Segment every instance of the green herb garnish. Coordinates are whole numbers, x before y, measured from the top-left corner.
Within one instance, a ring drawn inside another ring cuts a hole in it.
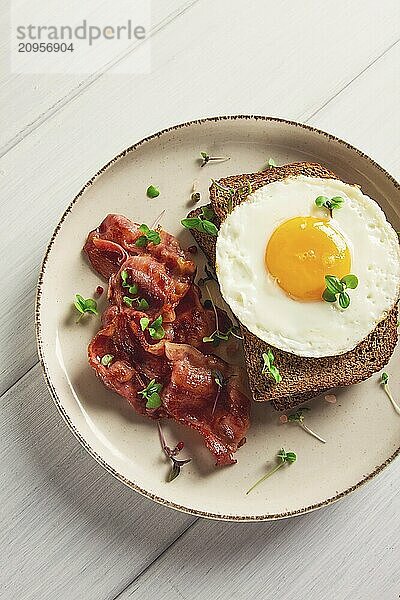
[[[181,220],[181,223],[184,227],[202,232],[215,237],[218,235],[218,230],[216,226],[212,221],[215,217],[214,211],[208,206],[203,206],[200,214],[196,217],[192,217]]]
[[[211,179],[216,188],[222,191],[224,195],[228,195],[227,204],[228,212],[231,213],[233,209],[233,198],[237,193],[242,200],[248,195],[252,192],[252,186],[250,181],[247,181],[246,184],[235,189],[235,188],[228,187],[221,184],[217,180]]]
[[[331,218],[332,218],[334,209],[340,209],[344,203],[344,199],[339,196],[334,197],[330,199],[325,196],[318,196],[315,201],[316,206],[320,207],[324,207],[328,209]]]
[[[114,356],[110,354],[105,354],[101,359],[101,363],[102,365],[107,367],[111,363],[114,358]]]
[[[346,309],[350,304],[350,298],[348,294],[345,290],[348,289],[356,289],[358,285],[358,279],[354,274],[349,274],[340,279],[333,275],[326,275],[325,278],[326,288],[321,297],[327,302],[334,302],[338,299],[339,304],[342,309]]]
[[[142,298],[138,300],[138,309],[141,310],[147,310],[149,307],[149,303],[143,298]]]
[[[199,166],[203,167],[211,161],[215,161],[222,162],[230,160],[230,157],[222,156],[211,156],[206,152],[200,152],[201,160],[201,165]]]
[[[139,230],[143,235],[138,238],[135,243],[136,247],[145,247],[150,242],[154,244],[154,245],[158,245],[161,241],[160,235],[158,231],[149,228],[146,224],[142,224],[139,228]]]
[[[309,434],[323,443],[326,443],[326,440],[325,440],[307,426],[304,422],[304,412],[311,409],[304,407],[298,410],[294,413],[287,417],[289,423],[296,423],[305,431]]]
[[[162,315],[159,315],[151,324],[149,318],[141,318],[140,323],[142,331],[148,330],[150,335],[152,339],[159,340],[163,339],[165,335],[165,331],[162,326],[163,320]]]
[[[215,411],[217,404],[219,398],[223,387],[228,382],[224,378],[222,374],[219,370],[214,370],[211,374],[217,386],[217,391],[214,402],[212,412],[211,414],[213,415]]]
[[[142,396],[146,401],[146,408],[153,409],[157,408],[161,406],[161,399],[159,394],[163,386],[159,383],[156,383],[156,379],[152,379],[144,389],[137,393]]]
[[[128,279],[128,272],[124,269],[121,273],[122,287],[127,288],[130,294],[137,294],[138,292],[138,288],[136,284],[129,284]]]
[[[270,157],[268,160],[267,164],[270,169],[275,167],[277,166],[275,161],[274,159]]]
[[[210,291],[206,283],[203,285],[205,285],[215,317],[215,322],[216,330],[208,336],[203,337],[203,343],[213,343],[214,346],[218,346],[221,341],[227,341],[231,335],[239,339],[243,339],[243,337],[238,334],[238,327],[232,326],[225,332],[220,331],[219,326],[219,318],[217,309]]]
[[[262,370],[262,374],[264,375],[268,374],[276,383],[280,383],[282,381],[282,377],[280,373],[278,368],[274,365],[275,358],[271,350],[268,350],[268,352],[262,354],[263,364]]]
[[[172,482],[180,473],[183,466],[191,461],[191,458],[182,460],[175,458],[184,447],[183,441],[178,442],[176,446],[172,449],[167,445],[160,421],[157,421],[157,424],[159,433],[159,437],[162,449],[167,458],[171,459],[172,465],[167,477],[167,482]]]
[[[290,464],[294,463],[297,459],[296,453],[292,451],[286,452],[283,447],[278,453],[277,456],[279,462],[273,469],[268,472],[255,483],[246,493],[246,495],[250,493],[257,486],[268,478],[277,471],[285,464]]]
[[[153,199],[154,198],[158,197],[160,193],[159,189],[155,186],[154,185],[150,185],[147,189],[146,193],[148,197]]]
[[[381,376],[381,377],[380,381],[386,394],[388,397],[396,413],[400,415],[400,406],[396,403],[394,399],[391,391],[388,384],[389,377],[387,373],[383,372]]]
[[[77,320],[78,323],[85,314],[91,314],[98,315],[97,303],[94,299],[90,298],[84,299],[80,294],[76,294],[75,297],[74,305],[77,310],[80,314]]]
[[[128,289],[129,293],[135,296],[134,298],[127,296],[123,296],[123,301],[128,307],[132,308],[134,303],[136,304],[139,310],[148,310],[149,306],[148,302],[143,298],[139,298],[138,293],[138,286],[135,284],[130,284],[128,280],[129,276],[127,271],[123,270],[121,273],[122,287]]]

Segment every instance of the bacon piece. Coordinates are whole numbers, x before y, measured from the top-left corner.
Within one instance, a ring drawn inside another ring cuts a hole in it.
[[[110,280],[108,293],[109,305],[102,317],[103,327],[92,340],[88,349],[89,363],[106,386],[127,400],[138,413],[155,419],[167,417],[198,431],[203,435],[206,445],[215,457],[217,466],[236,463],[233,454],[245,441],[245,435],[249,425],[250,401],[239,389],[239,372],[216,356],[201,354],[212,350],[212,343],[203,343],[203,338],[209,336],[217,329],[216,314],[220,331],[224,332],[232,325],[224,310],[204,308],[199,288],[192,283],[196,267],[174,237],[160,230],[161,243],[157,245],[150,243],[143,247],[134,245],[141,233],[138,225],[119,215],[108,215],[97,229],[89,234],[85,246],[85,250],[94,268]],[[146,400],[138,394],[153,378],[163,385],[160,395],[162,404],[158,409],[146,409]],[[136,285],[138,289],[137,297],[146,299],[150,307],[144,312],[138,310],[138,305],[127,306],[123,296],[135,297],[122,284],[121,271],[126,271],[129,285]],[[160,313],[163,317],[164,338],[157,342],[150,337],[148,329],[142,330],[140,320],[144,317],[154,320]],[[113,360],[106,366],[100,362],[105,354],[112,354]],[[216,370],[224,381],[222,389],[215,383]]]
[[[128,400],[139,414],[146,414],[154,418],[164,416],[166,412],[161,409],[148,411],[145,406],[146,402],[137,393],[146,386],[149,380],[154,378],[161,382],[168,381],[170,376],[170,367],[165,358],[164,351],[165,341],[150,343],[140,328],[139,321],[143,313],[137,312],[134,319],[131,311],[122,311],[116,315],[108,325],[98,332],[89,345],[88,350],[89,363],[103,383],[109,388]],[[111,354],[113,359],[109,366],[103,366],[100,361],[105,354]]]
[[[120,269],[122,263],[129,256],[139,256],[149,254],[166,267],[167,271],[183,283],[190,284],[196,271],[196,266],[187,253],[181,247],[178,240],[172,235],[162,230],[159,230],[161,240],[160,244],[149,243],[143,247],[137,247],[135,243],[139,237],[143,235],[139,230],[140,226],[121,215],[109,214],[102,222],[98,228],[89,233],[84,249],[94,269],[107,278]],[[104,261],[102,265],[102,256]]]
[[[127,252],[118,244],[106,239],[104,239],[98,235],[97,230],[96,230],[89,233],[88,237],[84,246],[84,249],[94,269],[104,277],[108,279],[123,263],[128,257]]]
[[[162,396],[163,405],[169,417],[201,433],[208,448],[216,458],[216,464],[220,466],[237,463],[232,454],[245,442],[245,436],[250,423],[250,401],[239,389],[239,372],[234,368],[215,356],[206,356],[189,345],[166,342],[165,347],[166,356],[172,364],[171,378],[169,384],[163,389]],[[214,371],[219,371],[227,382],[222,388],[213,412],[214,403],[219,390],[213,375]]]
[[[147,300],[149,304],[149,309],[146,313],[154,318],[161,314],[165,322],[172,322],[175,318],[175,313],[174,309],[190,287],[188,283],[184,283],[169,274],[164,264],[160,263],[149,255],[144,255],[140,256],[133,256],[127,259],[123,264],[121,269],[114,275],[110,277],[109,296],[110,303],[119,306],[125,306],[123,298],[129,294],[126,288],[122,286],[121,272],[125,270],[128,274],[128,281],[131,285],[134,284],[138,287],[138,296]]]
[[[186,343],[206,353],[212,352],[213,346],[211,342],[203,343],[203,337],[209,337],[216,329],[216,322],[214,310],[206,308],[201,304],[201,292],[199,287],[193,283],[189,290],[176,309],[176,320],[172,323],[173,331],[173,340],[177,343]],[[218,318],[220,330],[226,332],[232,324],[226,312],[218,308],[217,309]]]

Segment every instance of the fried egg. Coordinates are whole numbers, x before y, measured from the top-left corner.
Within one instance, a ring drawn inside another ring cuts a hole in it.
[[[350,351],[362,341],[388,313],[398,300],[400,288],[400,248],[397,234],[389,223],[379,205],[357,187],[338,180],[298,176],[265,185],[249,195],[246,201],[235,207],[222,224],[218,235],[216,249],[216,268],[222,295],[239,321],[256,336],[275,347],[300,356],[311,357],[333,356]],[[321,298],[326,287],[325,276],[332,275],[340,278],[353,273],[358,279],[358,288],[347,290],[351,304],[346,308],[341,308],[338,301],[327,302]],[[329,198],[341,197],[344,201],[341,207],[333,210],[331,218],[328,208],[316,206],[315,199],[320,196]]]

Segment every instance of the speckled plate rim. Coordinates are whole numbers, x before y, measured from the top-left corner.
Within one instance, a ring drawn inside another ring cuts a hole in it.
[[[93,184],[96,179],[114,163],[139,147],[153,139],[185,127],[219,121],[250,120],[285,124],[324,136],[329,140],[339,143],[368,161],[374,168],[379,170],[400,191],[400,184],[386,170],[370,157],[349,143],[335,136],[317,128],[291,120],[275,117],[256,115],[226,115],[204,118],[190,121],[172,126],[150,135],[122,151],[102,167],[81,189],[68,206],[57,225],[47,246],[40,270],[36,292],[35,309],[35,324],[36,338],[39,360],[47,386],[59,412],[69,428],[88,453],[107,471],[122,483],[146,497],[164,506],[189,514],[210,519],[240,522],[251,522],[275,520],[283,519],[307,513],[332,504],[356,490],[376,476],[394,460],[400,453],[400,447],[385,461],[351,487],[323,501],[297,510],[280,513],[250,516],[246,515],[227,515],[196,510],[164,499],[142,488],[118,472],[89,445],[82,434],[77,429],[63,406],[54,384],[53,384],[43,350],[42,329],[40,314],[42,289],[48,258],[55,240],[68,214],[87,188]]]

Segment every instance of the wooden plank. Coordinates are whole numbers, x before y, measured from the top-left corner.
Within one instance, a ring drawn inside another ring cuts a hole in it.
[[[75,74],[19,74],[11,73],[8,65],[9,59],[9,44],[3,44],[0,48],[0,64],[8,67],[3,69],[3,75],[0,80],[0,112],[2,116],[2,126],[0,136],[0,156],[20,141],[49,117],[57,112],[67,103],[84,92],[91,85],[102,76],[98,74],[91,76]],[[181,14],[192,6],[197,0],[170,0],[166,2],[162,0],[152,0],[151,8],[152,12],[152,24],[146,43],[152,43],[151,38],[161,29],[166,26]],[[9,40],[9,6],[4,6],[4,10],[0,14],[0,29],[4,39]],[[57,15],[57,4],[49,3],[46,7],[50,23],[53,14]],[[132,53],[137,50],[137,44],[132,44]]]
[[[247,524],[230,524],[199,520],[157,561],[119,596],[118,600],[132,600],[152,597],[156,589],[158,600],[174,600],[178,598],[194,600],[226,600],[248,598],[261,598],[279,600],[289,600],[333,598],[343,600],[370,600],[396,598],[398,594],[398,562],[400,531],[399,519],[400,501],[397,488],[400,466],[399,460],[376,480],[350,497],[335,505],[307,515],[273,523]]]
[[[0,532],[0,587],[2,600],[10,600],[79,598],[98,600],[115,596],[193,522],[194,518],[157,505],[124,486],[103,470],[76,441],[62,421],[48,393],[38,365],[36,366],[2,398],[2,413],[0,437],[0,454],[2,467],[0,475],[0,508],[2,526]]]
[[[187,598],[190,589],[190,600],[244,598],[273,598],[277,600],[297,600],[301,598],[332,598],[358,600],[374,600],[378,598],[394,598],[398,595],[397,558],[399,553],[400,525],[397,517],[400,507],[397,482],[400,474],[400,461],[396,461],[380,476],[359,491],[337,504],[312,514],[282,522],[253,525],[211,523],[199,521],[121,595],[120,600],[148,597],[157,584],[157,595],[160,600]],[[400,169],[400,151],[397,142],[400,131],[399,102],[397,73],[400,56],[400,47],[397,46],[313,117],[312,124],[342,136],[369,152],[390,169]]]
[[[400,3],[388,0],[383,12],[373,0],[368,0],[362,4],[341,2],[316,4],[311,0],[294,4],[289,0],[272,5],[260,0],[235,6],[235,18],[227,26],[225,18],[232,8],[229,0],[214,3],[202,0],[158,33],[152,40],[153,71],[149,76],[131,77],[107,74],[35,130],[0,160],[0,179],[4,196],[0,209],[0,238],[8,240],[3,252],[0,275],[2,282],[0,297],[4,305],[9,295],[13,300],[13,311],[0,313],[0,331],[3,342],[0,353],[3,375],[0,382],[0,392],[5,390],[36,362],[33,326],[33,300],[38,268],[47,241],[62,211],[86,180],[120,150],[149,133],[177,122],[208,115],[240,112],[269,113],[301,120],[306,118],[350,81],[371,61],[393,43],[397,32],[394,22],[400,15]],[[334,50],[328,51],[327,40],[334,40]],[[317,22],[324,23],[324,27],[316,27]],[[379,25],[380,36],[374,35]]]
[[[385,168],[399,181],[400,177],[400,153],[397,142],[400,138],[400,125],[399,104],[400,92],[399,79],[400,43],[398,43],[375,65],[358,77],[353,83],[313,116],[310,122],[314,125],[346,139],[369,155]]]

